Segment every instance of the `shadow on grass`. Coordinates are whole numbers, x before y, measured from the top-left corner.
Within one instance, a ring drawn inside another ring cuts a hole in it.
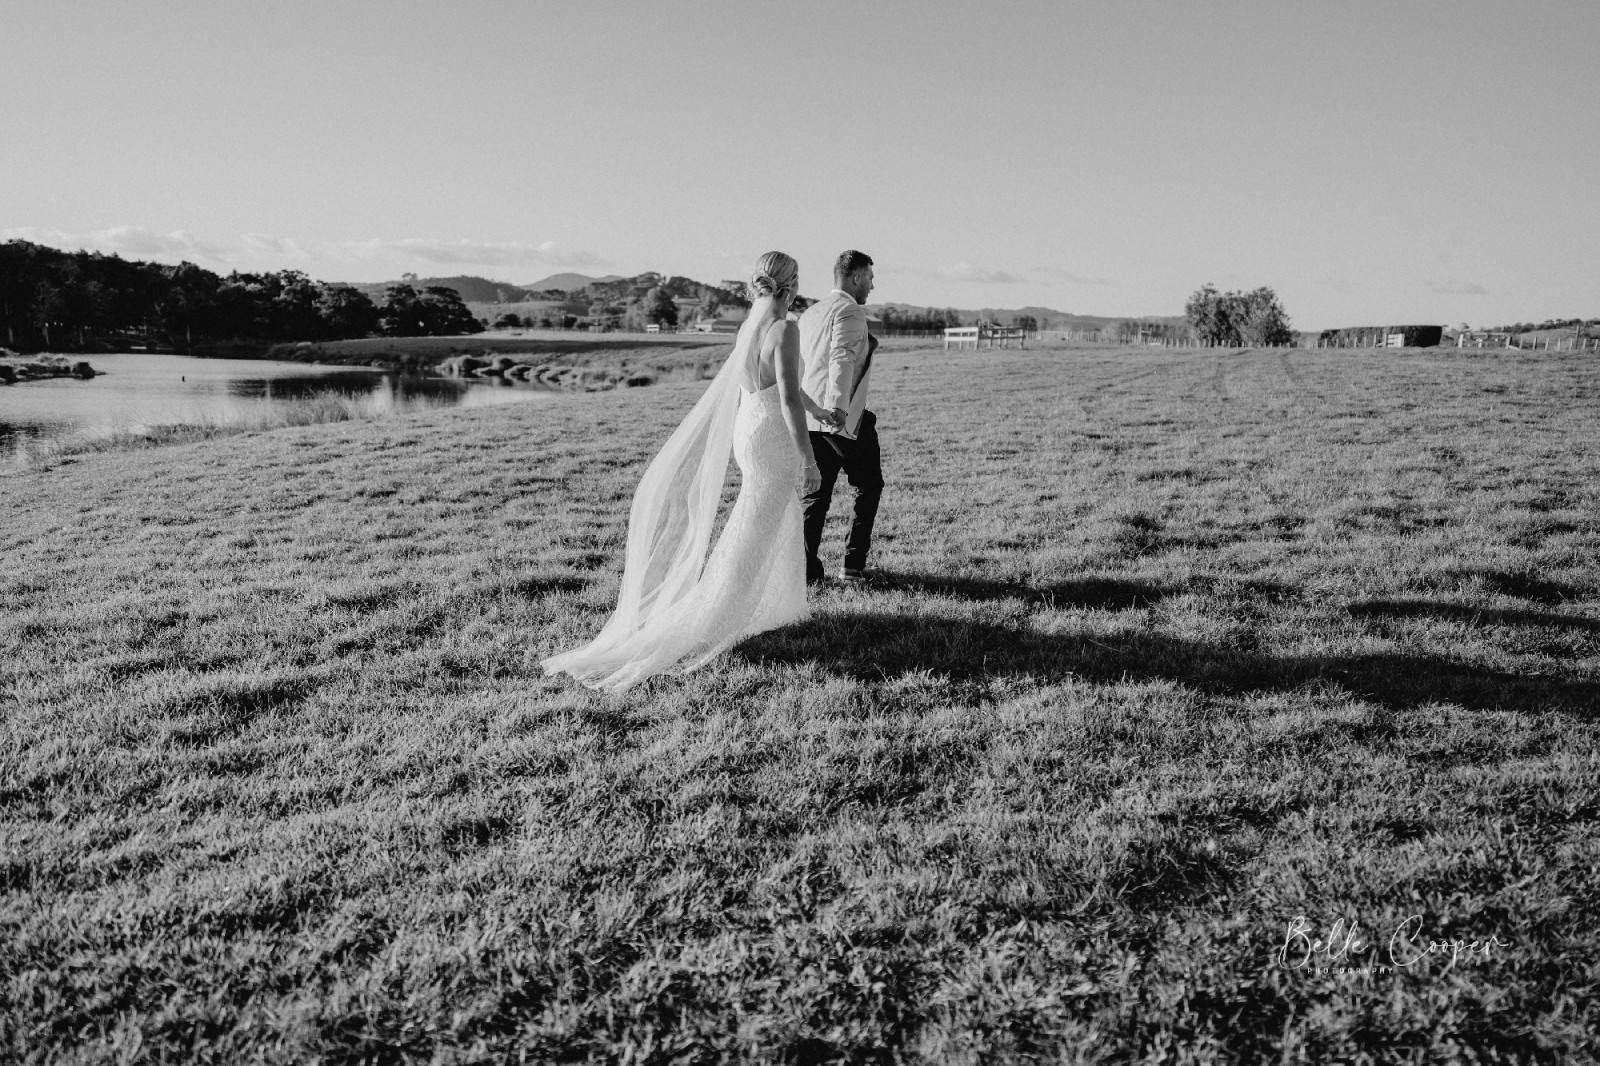
[[[1166,584],[1143,580],[1100,576],[1091,576],[1039,584],[910,572],[881,574],[870,583],[873,589],[905,591],[917,594],[984,602],[1013,599],[1050,609],[1136,610],[1154,605],[1170,597],[1195,592],[1242,595],[1252,599],[1276,603],[1298,598],[1301,592],[1292,586],[1256,579],[1236,581],[1199,576],[1181,584]]]
[[[1393,601],[1369,601],[1352,604],[1348,609],[1351,615],[1357,617],[1430,617],[1477,625],[1563,628],[1600,633],[1600,620],[1574,615],[1524,610],[1501,610],[1419,600],[1397,600]]]
[[[1133,679],[1165,679],[1219,695],[1296,690],[1318,681],[1330,682],[1364,698],[1398,710],[1442,701],[1477,710],[1557,711],[1591,719],[1600,703],[1600,683],[1492,670],[1437,656],[1404,654],[1273,656],[1242,648],[1150,634],[1108,638],[1038,632],[1026,627],[889,612],[849,611],[823,613],[808,622],[751,638],[734,651],[747,659],[814,665],[831,674],[866,680],[878,680],[923,671],[955,680],[1015,676],[1046,680],[1074,677],[1110,683]]]
[[[172,743],[189,747],[209,746],[246,731],[261,717],[295,711],[318,688],[317,682],[307,677],[283,677],[251,678],[226,678],[199,692],[185,694],[159,707],[151,717],[173,721],[168,737]]]
[[[539,599],[556,592],[575,592],[583,590],[588,583],[576,577],[560,576],[541,576],[521,577],[507,584],[507,591],[516,596],[528,599]]]
[[[874,589],[906,591],[915,594],[980,601],[1015,599],[1057,608],[1078,608],[1122,610],[1146,607],[1183,590],[1176,587],[1138,580],[1094,577],[1036,585],[1022,583],[915,573],[885,574],[873,582]]]
[[[1569,600],[1582,598],[1587,590],[1561,582],[1546,580],[1528,571],[1519,572],[1496,570],[1478,572],[1484,584],[1495,592],[1547,605],[1557,605]]]

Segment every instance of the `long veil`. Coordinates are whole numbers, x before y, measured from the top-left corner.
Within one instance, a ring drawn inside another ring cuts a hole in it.
[[[705,392],[647,467],[633,497],[628,526],[623,574],[616,609],[591,643],[541,661],[546,673],[566,672],[592,686],[621,689],[640,679],[640,670],[628,668],[646,655],[635,645],[636,638],[648,639],[651,623],[663,618],[693,590],[705,564],[718,505],[727,476],[743,375],[752,348],[760,344],[762,333],[753,307],[728,358]]]

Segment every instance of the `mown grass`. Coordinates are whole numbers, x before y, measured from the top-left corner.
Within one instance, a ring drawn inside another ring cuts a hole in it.
[[[755,638],[707,669],[610,700],[538,674],[537,660],[594,632],[614,596],[628,500],[642,464],[699,390],[688,382],[518,406],[275,430],[138,453],[100,454],[1,482],[0,667],[0,1056],[26,1061],[1309,1061],[1579,1061],[1596,1054],[1600,655],[1600,363],[1578,357],[1433,352],[914,351],[883,349],[875,386],[888,475],[873,586],[823,588],[812,622]],[[1413,915],[1419,942],[1493,939],[1491,950],[1383,970],[1392,933]],[[1309,954],[1285,933],[1299,917],[1321,938],[1356,925],[1364,950]]]

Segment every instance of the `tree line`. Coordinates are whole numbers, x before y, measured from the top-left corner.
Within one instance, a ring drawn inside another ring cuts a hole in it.
[[[1564,329],[1573,329],[1581,333],[1596,331],[1600,331],[1600,318],[1589,319],[1571,318],[1569,319],[1548,319],[1539,324],[1521,322],[1503,326],[1489,327],[1486,332],[1523,333]]]
[[[935,332],[948,328],[966,325],[960,313],[952,308],[939,309],[935,308],[912,310],[884,306],[878,312],[884,331]]]
[[[120,346],[135,338],[165,346],[190,349],[227,342],[264,343],[350,339],[378,333],[395,336],[452,335],[482,331],[483,325],[474,318],[454,289],[431,285],[419,292],[408,283],[389,286],[381,306],[355,287],[317,282],[299,271],[218,274],[188,262],[166,265],[83,251],[67,252],[15,239],[0,244],[0,329],[7,347],[22,351],[85,351]]]

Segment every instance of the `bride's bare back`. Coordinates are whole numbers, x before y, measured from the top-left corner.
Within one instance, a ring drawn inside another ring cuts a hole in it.
[[[750,365],[749,373],[743,384],[747,391],[759,391],[776,385],[779,380],[784,336],[788,324],[785,318],[774,316],[764,316],[764,320],[759,320],[747,326],[755,336],[753,343],[760,347]]]

